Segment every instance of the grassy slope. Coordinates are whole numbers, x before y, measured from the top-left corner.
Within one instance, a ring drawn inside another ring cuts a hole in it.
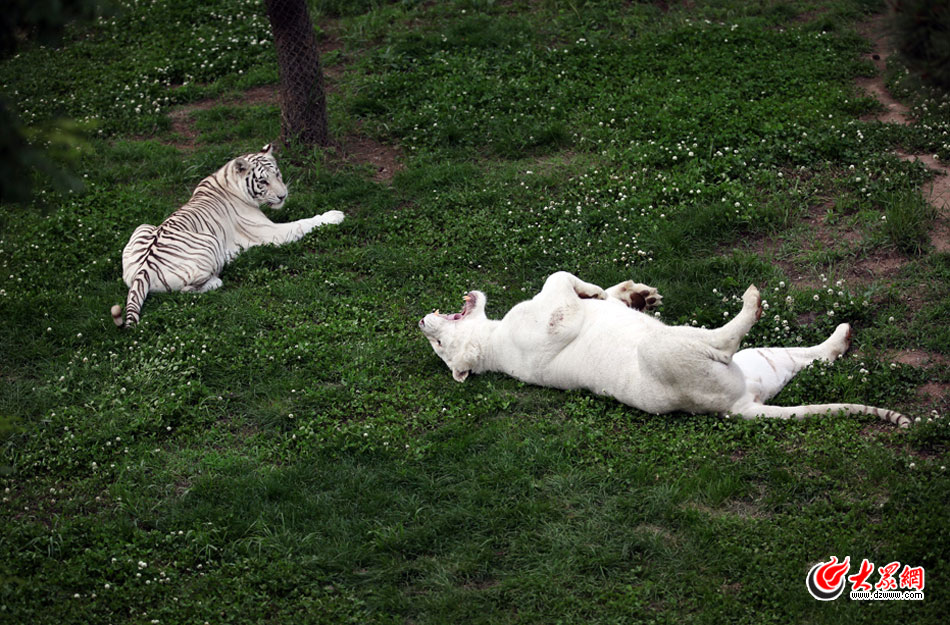
[[[295,152],[281,156],[292,198],[278,220],[342,208],[349,219],[286,247],[250,250],[226,269],[218,293],[150,297],[139,329],[116,332],[106,311],[126,294],[120,279],[120,250],[136,224],[157,221],[185,199],[197,181],[233,155],[259,147],[279,132],[276,106],[224,106],[194,113],[197,147],[183,152],[168,143],[167,106],[275,80],[271,53],[259,7],[137,8],[76,38],[63,52],[31,51],[0,66],[6,89],[16,89],[23,116],[40,122],[58,113],[98,119],[102,135],[80,159],[87,192],[63,196],[47,190],[36,203],[47,212],[4,206],[0,229],[0,413],[15,423],[3,446],[0,614],[34,623],[179,622],[861,622],[884,617],[939,623],[947,599],[948,431],[941,419],[903,434],[863,419],[828,418],[799,423],[740,423],[707,416],[649,416],[586,393],[550,391],[489,374],[457,385],[413,326],[431,308],[451,309],[469,287],[485,290],[494,316],[540,287],[547,273],[565,268],[606,286],[631,276],[661,288],[667,321],[712,325],[738,310],[737,296],[751,280],[764,287],[770,306],[749,342],[790,345],[817,340],[843,319],[855,323],[857,355],[803,373],[777,400],[788,403],[840,400],[874,403],[926,418],[931,407],[913,394],[924,381],[948,381],[947,367],[890,365],[884,350],[917,347],[948,356],[946,253],[907,257],[902,272],[867,283],[835,282],[880,248],[912,249],[919,235],[883,226],[925,174],[885,153],[901,145],[947,157],[945,103],[930,103],[924,128],[896,129],[857,119],[875,106],[851,87],[852,77],[868,72],[851,26],[868,4],[841,0],[820,13],[808,1],[773,4],[719,0],[664,14],[650,4],[399,3],[321,20],[321,28],[344,44],[327,62],[341,76],[329,102],[338,134],[360,130],[404,149],[407,168],[388,185],[374,183],[366,170]],[[845,599],[820,605],[802,588],[808,566],[831,555],[927,567],[926,602],[858,606]],[[830,201],[829,218],[859,236],[815,248],[802,219]],[[109,57],[131,62],[103,69]]]

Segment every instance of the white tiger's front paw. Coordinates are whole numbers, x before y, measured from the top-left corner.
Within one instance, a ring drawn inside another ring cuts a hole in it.
[[[318,218],[321,224],[338,224],[344,221],[345,215],[342,211],[336,210],[332,210],[324,213]]]

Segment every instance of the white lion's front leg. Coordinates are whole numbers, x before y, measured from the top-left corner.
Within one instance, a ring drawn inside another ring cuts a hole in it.
[[[544,285],[540,294],[543,295],[578,297],[582,299],[607,299],[607,293],[599,286],[581,280],[569,272],[561,271],[553,274],[548,277]]]
[[[626,305],[631,308],[642,311],[652,310],[659,306],[663,298],[658,292],[656,288],[640,283],[635,283],[630,279],[607,289],[606,294],[620,300]]]

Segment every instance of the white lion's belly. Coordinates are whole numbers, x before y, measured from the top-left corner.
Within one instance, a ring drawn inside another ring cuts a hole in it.
[[[621,307],[605,306],[603,302],[590,302],[586,307],[584,318],[575,335],[557,351],[540,347],[513,360],[517,370],[508,372],[526,382],[563,389],[585,389],[598,394],[609,396],[643,411],[660,414],[674,411],[705,412],[721,403],[726,410],[742,392],[741,374],[736,366],[717,363],[689,347],[691,341],[677,341],[678,353],[668,351],[669,342],[663,340],[669,331],[667,327],[646,315]],[[672,366],[676,373],[671,380],[669,371],[654,371],[650,363],[656,364],[660,350],[662,360],[681,360],[682,367]]]

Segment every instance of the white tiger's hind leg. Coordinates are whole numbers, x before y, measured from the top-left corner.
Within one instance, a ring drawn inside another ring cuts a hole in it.
[[[777,395],[796,374],[816,360],[833,361],[845,352],[850,347],[851,327],[844,323],[839,325],[831,336],[822,343],[816,346],[796,348],[755,348],[738,351],[732,361],[740,367],[746,380],[747,391],[752,394],[754,401],[765,402]]]
[[[151,245],[155,239],[156,226],[149,224],[140,224],[133,232],[122,253],[123,279],[127,287],[131,287],[133,279],[140,270]]]
[[[222,286],[223,282],[218,276],[213,276],[204,282],[199,284],[189,284],[181,288],[182,292],[186,292],[201,293],[216,289]]]

